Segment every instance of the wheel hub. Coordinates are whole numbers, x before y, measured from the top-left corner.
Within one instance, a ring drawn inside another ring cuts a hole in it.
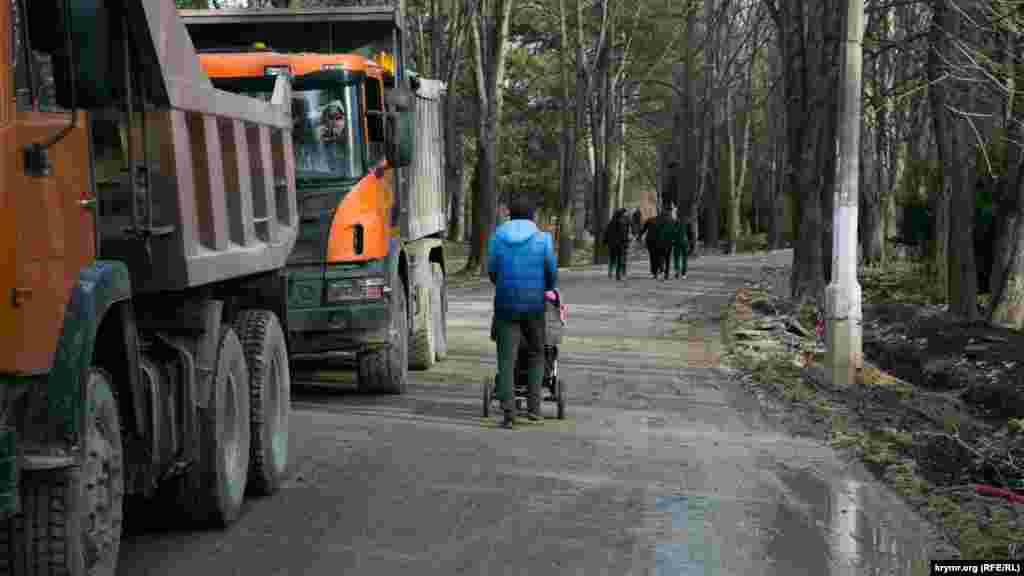
[[[241,424],[237,408],[237,383],[233,374],[229,372],[226,377],[225,396],[225,413],[226,423],[223,455],[224,459],[224,468],[231,480],[232,489],[239,483],[234,480],[242,477],[245,471],[243,467],[247,465],[247,460],[244,460],[241,453],[240,440],[243,432],[239,429]]]
[[[286,365],[284,360],[274,353],[271,357],[271,364],[269,372],[270,380],[267,391],[268,400],[274,408],[271,414],[273,421],[271,430],[275,432],[271,441],[271,448],[273,461],[271,464],[277,472],[282,472],[287,461],[288,439],[288,434],[286,425],[287,419],[286,411],[287,405],[284,398],[288,391],[282,389],[285,381],[284,371]]]

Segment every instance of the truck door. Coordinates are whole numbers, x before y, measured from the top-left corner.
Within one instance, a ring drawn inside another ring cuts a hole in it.
[[[93,207],[86,204],[92,199],[91,168],[85,114],[79,111],[77,126],[47,151],[50,169],[36,174],[27,172],[24,149],[30,144],[46,142],[71,124],[71,112],[59,105],[58,85],[54,78],[54,58],[63,56],[60,51],[46,52],[33,48],[49,43],[26,32],[47,29],[34,26],[21,27],[26,21],[19,12],[17,0],[7,0],[0,13],[6,37],[2,49],[5,75],[4,88],[13,86],[16,94],[3,96],[2,132],[5,146],[2,222],[0,246],[7,254],[4,266],[0,310],[0,370],[21,373],[41,373],[49,370],[56,344],[61,331],[65,306],[80,270],[95,258]]]

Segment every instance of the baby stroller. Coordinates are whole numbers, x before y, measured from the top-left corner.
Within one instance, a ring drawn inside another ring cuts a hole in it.
[[[558,290],[545,292],[546,339],[544,350],[544,374],[541,387],[542,402],[555,402],[557,407],[557,419],[565,419],[565,385],[558,375],[558,365],[559,347],[566,324],[567,309]],[[521,345],[514,369],[514,396],[518,411],[523,411],[528,398],[527,365],[526,349]],[[485,382],[483,389],[483,417],[489,417],[492,404],[495,400],[499,376],[496,373],[493,382]],[[492,340],[494,336],[492,323]]]

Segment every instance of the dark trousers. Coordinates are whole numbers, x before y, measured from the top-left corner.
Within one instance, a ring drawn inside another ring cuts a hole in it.
[[[660,258],[655,245],[649,242],[647,245],[652,275],[657,277],[659,270]]]
[[[685,276],[687,274],[688,256],[689,248],[687,243],[673,245],[673,260],[675,273],[678,278],[681,275]]]
[[[620,280],[626,275],[627,265],[627,249],[624,247],[612,247],[609,251],[608,273],[611,278],[614,272],[616,280]]]
[[[665,279],[669,277],[671,270],[670,266],[671,262],[671,256],[672,250],[671,246],[663,247],[657,247],[658,269],[656,275],[663,274]]]
[[[528,409],[531,413],[540,414],[541,387],[544,374],[544,348],[546,335],[545,312],[505,314],[495,316],[494,321],[497,350],[498,378],[496,396],[505,411],[515,411],[514,387],[517,357],[521,346],[525,347],[527,363]]]

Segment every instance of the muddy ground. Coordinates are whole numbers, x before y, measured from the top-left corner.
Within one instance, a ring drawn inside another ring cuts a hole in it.
[[[947,541],[966,558],[1024,558],[1024,506],[976,492],[980,483],[1008,490],[1019,488],[1024,475],[1024,431],[1016,420],[1022,413],[1020,350],[1024,349],[1024,335],[978,323],[964,323],[923,302],[915,305],[880,301],[883,295],[900,295],[898,287],[882,285],[871,274],[865,275],[864,346],[866,364],[857,387],[839,390],[831,386],[823,371],[824,345],[815,333],[817,317],[813,310],[798,309],[785,298],[789,268],[767,269],[760,280],[740,291],[733,303],[730,345],[733,362],[742,367],[746,385],[774,407],[792,431],[821,438],[860,457],[872,473],[895,488],[918,510],[941,526]]]

